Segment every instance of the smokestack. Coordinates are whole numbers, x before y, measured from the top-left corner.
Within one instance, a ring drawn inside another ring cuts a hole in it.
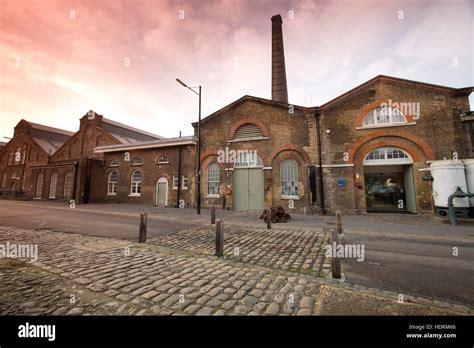
[[[281,102],[288,103],[288,98],[286,74],[284,54],[282,27],[282,19],[280,15],[276,15],[271,18],[272,22],[272,100]]]

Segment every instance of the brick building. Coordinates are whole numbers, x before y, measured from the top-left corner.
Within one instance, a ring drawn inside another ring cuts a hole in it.
[[[431,182],[421,180],[432,161],[447,158],[474,158],[474,116],[470,110],[469,96],[474,87],[454,88],[380,75],[320,106],[304,107],[288,103],[281,16],[273,16],[272,23],[272,100],[245,96],[204,118],[200,123],[201,155],[197,160],[198,124],[193,122],[194,135],[167,139],[109,120],[91,111],[81,118],[79,131],[74,134],[22,121],[16,126],[14,138],[0,150],[0,174],[6,175],[3,191],[14,192],[21,186],[19,196],[47,199],[75,199],[77,203],[98,202],[128,202],[152,205],[196,207],[196,171],[200,164],[202,203],[204,207],[217,206],[235,210],[257,210],[278,205],[301,212],[332,213],[336,210],[357,214],[368,212],[403,212],[420,213],[433,211]],[[23,168],[22,157],[13,164],[13,156],[17,151],[36,151],[32,157],[28,152]],[[13,175],[27,178],[20,182],[12,180]]]

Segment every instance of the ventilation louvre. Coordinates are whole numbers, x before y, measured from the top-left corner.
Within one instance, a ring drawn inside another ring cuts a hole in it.
[[[237,129],[234,136],[234,139],[240,139],[251,138],[262,137],[262,134],[260,130],[256,125],[252,124],[244,124]]]

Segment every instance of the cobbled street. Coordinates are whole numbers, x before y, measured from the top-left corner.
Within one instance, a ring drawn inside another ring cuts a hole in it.
[[[86,236],[78,234],[6,227],[0,227],[0,244],[37,244],[39,257],[36,262],[7,258],[0,259],[0,314],[57,315],[306,315],[343,314],[398,314],[423,315],[470,314],[471,308],[406,295],[403,303],[398,303],[398,294],[339,282],[325,278],[328,265],[323,256],[324,244],[328,237],[322,230],[313,230],[306,228],[288,229],[280,227],[269,232],[264,228],[230,226],[226,228],[226,241],[225,258],[219,259],[213,256],[213,226],[201,226],[165,236],[151,239],[143,245],[124,240]]]

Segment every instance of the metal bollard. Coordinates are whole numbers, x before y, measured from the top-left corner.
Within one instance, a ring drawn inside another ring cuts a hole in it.
[[[336,227],[338,234],[342,234],[342,215],[341,211],[336,211]]]
[[[146,242],[147,224],[147,213],[141,213],[140,216],[139,235],[138,242],[140,243],[144,243]]]
[[[223,257],[224,253],[224,237],[223,220],[219,218],[216,222],[216,248],[215,255],[218,257]]]
[[[337,249],[333,251],[332,259],[331,261],[332,277],[336,279],[341,279],[341,271],[340,258],[337,257]],[[331,229],[331,245],[334,250],[335,247],[336,249],[339,242],[339,235],[337,231],[338,230]]]
[[[211,224],[215,224],[215,206],[212,206],[211,209]]]
[[[266,218],[267,225],[267,229],[271,229],[272,228],[271,225],[271,208],[268,208],[267,211],[267,220]]]

